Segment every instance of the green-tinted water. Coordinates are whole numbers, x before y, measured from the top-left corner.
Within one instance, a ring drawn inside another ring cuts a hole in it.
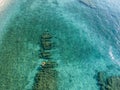
[[[111,39],[107,40],[102,37],[102,33],[98,34],[99,30],[103,29],[107,30],[110,28],[106,22],[102,25],[97,24],[105,21],[95,21],[97,17],[98,13],[97,13],[92,10],[81,5],[75,8],[74,4],[72,8],[69,4],[65,8],[66,12],[58,7],[55,7],[59,4],[54,2],[52,6],[51,6],[50,2],[36,0],[36,1],[31,0],[26,2],[22,3],[18,10],[20,10],[14,18],[12,18],[10,24],[6,28],[6,32],[3,38],[1,46],[0,55],[0,72],[1,70],[0,79],[1,84],[0,86],[0,90],[31,90],[34,81],[34,77],[37,72],[37,68],[43,60],[39,58],[39,52],[40,48],[39,45],[40,39],[40,35],[46,30],[50,32],[53,36],[53,41],[55,45],[54,49],[51,51],[53,56],[53,61],[58,62],[58,68],[56,68],[58,72],[58,90],[98,90],[97,82],[94,77],[97,71],[105,71],[111,75],[111,73],[115,72],[115,74],[119,74],[118,72],[119,70],[115,68],[114,64],[111,61],[108,55],[109,49],[109,43]],[[72,14],[69,12],[76,13],[78,14]],[[105,23],[108,26],[104,26]],[[80,7],[80,12],[79,10]]]

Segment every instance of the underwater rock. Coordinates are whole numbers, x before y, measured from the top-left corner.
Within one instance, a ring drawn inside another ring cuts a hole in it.
[[[102,86],[101,85],[100,90],[106,90],[104,86]]]
[[[109,87],[107,90],[120,90],[120,76],[113,76],[113,77],[109,77],[109,78],[107,78],[107,84]],[[110,87],[112,87],[110,88]]]
[[[56,62],[50,61],[46,61],[48,62],[43,62],[41,66],[43,67],[41,68],[55,68],[58,64]]]
[[[98,84],[99,85],[104,86],[105,85],[104,72],[98,72],[97,76]]]
[[[58,64],[57,63],[53,61],[47,61],[49,60],[42,62],[42,64],[40,66],[41,69],[39,70],[34,79],[35,81],[33,85],[33,90],[58,90],[57,83],[58,82],[57,79],[58,73],[55,69],[55,68]],[[52,55],[51,55],[50,51],[46,51],[49,50],[53,49],[52,48],[52,44],[51,40],[52,36],[47,32],[46,32],[41,35],[41,39],[40,43],[41,41],[41,46],[42,48],[40,52],[40,57],[44,59],[50,59]]]
[[[114,76],[105,78],[105,73],[103,72],[98,72],[97,77],[98,85],[100,86],[100,90],[120,90],[120,76]]]
[[[44,50],[48,50],[52,49],[52,43],[51,41],[52,35],[48,33],[50,32],[45,32],[41,35],[40,44],[41,42],[41,46]]]
[[[51,39],[52,37],[52,35],[47,32],[45,32],[41,35],[41,39]]]
[[[43,41],[42,40],[41,45],[44,50],[48,50],[52,49],[52,42],[48,41]]]
[[[35,82],[33,86],[33,90],[57,90],[57,80],[58,72],[57,71],[50,68],[46,68],[48,69],[43,69],[36,74],[35,78]]]
[[[51,53],[50,52],[46,52],[44,51],[40,53],[40,58],[46,59],[50,59],[51,57]]]

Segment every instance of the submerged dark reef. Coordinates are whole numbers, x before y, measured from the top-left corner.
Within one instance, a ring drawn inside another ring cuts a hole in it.
[[[0,88],[3,90],[98,90],[102,88],[102,90],[113,90],[115,86],[119,90],[119,84],[117,84],[119,81],[120,70],[118,65],[115,61],[117,60],[116,57],[119,56],[115,51],[120,48],[116,44],[115,38],[116,34],[118,39],[119,34],[115,33],[118,31],[114,31],[113,23],[105,16],[104,11],[103,12],[98,9],[94,9],[84,3],[81,4],[81,2],[71,0],[67,2],[54,0],[51,3],[51,0],[26,0],[26,2],[22,3],[17,14],[12,19],[8,26],[7,24],[6,31],[7,31],[4,36],[1,46],[0,63],[0,72],[1,70],[0,78],[1,84]],[[103,74],[99,71],[104,71],[110,75]],[[95,74],[96,78],[93,78]],[[111,81],[108,83],[106,82]],[[97,76],[96,74],[97,70]]]
[[[44,32],[41,36],[39,42],[40,40],[40,45],[41,49],[40,52],[41,50],[40,54],[40,58],[43,58],[44,59],[44,63],[43,61],[42,63],[38,70],[39,70],[37,74],[35,76],[35,80],[33,86],[33,90],[43,90],[41,89],[48,90],[58,90],[58,84],[57,86],[58,82],[58,71],[54,68],[57,66],[57,62],[50,60],[55,58],[51,58],[51,55],[49,54],[52,54],[51,51],[53,48],[53,46],[51,42],[52,42],[51,38],[54,36],[50,35],[48,31],[46,32]]]
[[[107,73],[102,71],[97,73],[97,77],[96,78],[98,83],[96,83],[100,86],[100,90],[119,90],[120,88],[120,76],[111,76],[109,77],[105,74]]]

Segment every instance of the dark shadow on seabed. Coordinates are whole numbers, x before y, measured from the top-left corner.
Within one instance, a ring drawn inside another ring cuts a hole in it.
[[[29,83],[28,80],[29,73],[33,71],[38,64],[39,56],[38,57],[39,49],[39,38],[42,32],[47,29],[52,35],[56,37],[55,40],[56,44],[60,51],[56,51],[54,52],[60,54],[60,58],[59,58],[54,57],[57,63],[58,58],[60,61],[67,65],[69,63],[77,63],[79,66],[80,62],[87,62],[86,57],[88,58],[95,53],[95,57],[99,58],[99,53],[96,48],[93,47],[87,40],[84,36],[85,35],[81,35],[81,39],[79,36],[80,36],[79,32],[70,22],[66,22],[62,17],[58,17],[57,14],[59,14],[55,9],[50,7],[47,5],[43,4],[44,2],[40,4],[42,6],[38,8],[38,7],[31,10],[30,6],[32,2],[31,2],[21,8],[21,12],[13,19],[8,27],[7,26],[8,32],[5,34],[4,39],[2,44],[2,48],[0,56],[1,63],[0,67],[0,71],[2,72],[0,75],[0,79],[2,84],[0,87],[4,90],[8,89],[11,90],[20,90],[24,89],[27,84]],[[48,78],[49,77],[46,72],[45,68],[42,73],[41,71],[40,74],[42,75],[46,74],[43,78],[47,78],[46,82],[48,80],[52,81],[52,78],[56,80],[56,77],[54,77]],[[49,69],[52,73],[53,72],[51,76],[55,75],[54,70]],[[59,68],[59,64],[58,62],[58,66]],[[49,73],[48,69],[47,73]],[[34,79],[29,78],[32,80]],[[65,78],[61,79],[64,80]],[[42,83],[43,84],[41,81],[40,84]],[[52,84],[56,84],[56,82],[55,83]],[[48,81],[47,84],[49,83]]]

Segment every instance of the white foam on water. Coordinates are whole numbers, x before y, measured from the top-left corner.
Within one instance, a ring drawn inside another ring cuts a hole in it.
[[[113,52],[112,47],[110,45],[109,51],[109,55],[111,58],[112,62],[119,66],[120,66],[120,60],[117,60],[114,55]]]

